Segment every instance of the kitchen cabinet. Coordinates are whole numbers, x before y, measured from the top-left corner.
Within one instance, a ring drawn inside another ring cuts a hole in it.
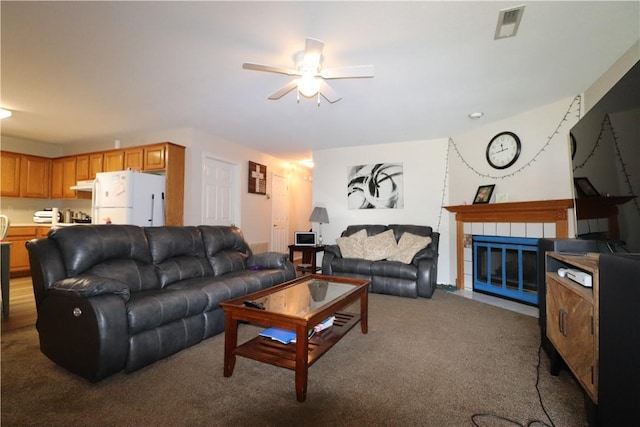
[[[50,190],[49,186],[50,180],[50,170],[51,160],[48,158],[27,155],[23,155],[21,160],[20,171],[20,181],[21,197],[32,198],[49,198]]]
[[[50,168],[51,160],[47,158],[4,151],[0,153],[2,170],[0,195],[7,197],[40,198],[49,198]]]
[[[51,198],[56,199],[76,199],[76,191],[70,189],[70,187],[76,184],[76,156],[71,157],[57,158],[52,160],[51,189]]]
[[[124,169],[124,151],[120,150],[111,150],[103,153],[104,168],[104,172],[120,171]]]
[[[143,163],[144,155],[144,148],[133,148],[131,149],[126,149],[124,152],[124,169],[126,170],[143,171],[144,167]]]
[[[167,145],[160,145],[156,146],[144,147],[144,158],[143,169],[146,171],[160,170],[165,169],[166,165],[165,161],[165,157],[168,150]]]
[[[97,173],[103,172],[103,153],[93,153],[91,154],[80,155],[76,156],[76,181],[92,180],[95,179]]]
[[[32,239],[45,237],[51,228],[50,226],[11,226],[5,239],[5,241],[12,243],[10,251],[10,271],[11,277],[18,277],[30,275],[30,268],[28,252],[25,246],[26,242]]]
[[[76,181],[81,180],[89,180],[89,155],[80,155],[76,157]]]
[[[162,174],[166,177],[166,188],[164,201],[166,225],[181,226],[184,220],[184,177],[185,147],[168,142],[162,142],[142,146],[67,156],[52,159],[7,152],[2,152],[2,196],[13,197],[31,197],[61,199],[82,199],[91,198],[91,192],[69,190],[80,180],[94,179],[97,172],[119,171],[129,168],[143,172],[150,172]],[[24,174],[28,171],[30,175]]]
[[[1,165],[0,163],[1,170],[0,193],[1,196],[10,197],[20,197],[20,172],[21,154],[3,151],[0,154]]]

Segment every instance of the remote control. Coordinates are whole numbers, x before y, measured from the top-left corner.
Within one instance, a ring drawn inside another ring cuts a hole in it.
[[[259,309],[264,310],[265,308],[262,304],[254,301],[249,300],[245,300],[244,303],[244,305],[248,307],[255,308]]]

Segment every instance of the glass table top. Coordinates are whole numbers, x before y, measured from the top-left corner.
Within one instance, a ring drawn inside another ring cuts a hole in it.
[[[314,312],[338,298],[357,288],[354,284],[341,283],[325,280],[313,278],[293,285],[254,300],[256,302],[262,304],[267,311],[299,317],[304,317],[308,314]]]

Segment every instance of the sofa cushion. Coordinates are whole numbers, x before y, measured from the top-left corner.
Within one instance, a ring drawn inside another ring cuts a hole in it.
[[[245,240],[242,232],[239,228],[230,226],[208,226],[202,225],[197,227],[201,232],[207,257],[212,257],[217,253],[224,250],[234,251],[249,254],[250,250]]]
[[[371,279],[371,292],[376,293],[385,294],[403,297],[417,298],[418,294],[417,285],[415,280],[409,280],[392,277],[378,276],[373,276]]]
[[[389,277],[417,281],[418,274],[418,270],[416,266],[412,264],[406,264],[393,261],[384,260],[380,261],[374,262],[371,265],[371,275],[374,276]]]
[[[347,237],[360,231],[365,230],[368,236],[373,236],[383,232],[389,229],[387,226],[379,224],[359,224],[357,225],[349,225],[341,234],[342,237]]]
[[[394,254],[388,257],[387,260],[392,261],[398,261],[407,264],[411,263],[414,257],[419,251],[427,246],[432,241],[431,237],[418,236],[408,232],[404,232],[397,244],[397,249]]]
[[[247,259],[246,267],[251,270],[274,269],[286,269],[288,258],[288,254],[276,252],[261,252],[263,253],[253,254]]]
[[[220,276],[230,272],[246,270],[247,254],[240,252],[228,250],[217,252],[213,257],[209,258],[212,269],[215,276]]]
[[[408,232],[415,235],[422,236],[431,236],[434,234],[431,226],[414,225],[404,224],[392,224],[387,227],[393,230],[396,237],[396,241],[399,241],[403,233]]]
[[[68,276],[72,277],[82,273],[96,265],[107,261],[116,259],[137,261],[144,264],[151,264],[151,257],[146,237],[142,228],[130,225],[85,225],[73,227],[64,227],[51,230],[48,235],[49,239],[55,240],[63,259]]]
[[[265,283],[261,280],[261,276],[257,275],[258,271],[247,270],[241,273],[239,272],[233,272],[225,275],[211,282],[206,286],[202,288],[202,292],[207,296],[208,300],[206,311],[210,311],[219,307],[220,302],[221,302],[257,291],[267,287],[266,283],[271,284],[271,280]],[[265,272],[270,270],[264,270]]]
[[[393,231],[394,230],[388,230],[374,236],[367,237],[364,242],[364,259],[374,261],[383,260],[394,254],[397,249],[397,245]]]
[[[131,292],[146,290],[160,289],[161,287],[156,271],[152,264],[145,264],[138,261],[127,259],[112,259],[96,265],[86,271],[87,274],[92,274],[96,276],[113,279],[126,284]]]
[[[145,231],[156,270],[161,286],[166,287],[178,281],[189,279],[210,276],[214,274],[208,259],[205,256],[205,252],[200,232],[197,227],[188,226],[186,227],[146,227]]]
[[[159,264],[168,259],[179,256],[205,257],[204,247],[199,229],[193,226],[187,226],[183,227],[175,226],[165,226],[163,227],[145,227],[144,230],[148,240],[150,250],[154,264]]]
[[[184,288],[179,291],[174,291],[168,290],[139,292],[132,295],[126,306],[130,336],[144,331],[149,330],[174,321],[192,316],[203,312],[208,302],[207,296],[197,287],[192,289],[188,289]]]
[[[363,243],[367,237],[367,233],[365,229],[361,229],[361,230],[347,237],[340,237],[335,240],[340,249],[341,255],[345,258],[364,258],[364,248]]]
[[[367,276],[371,274],[371,267],[374,262],[362,259],[363,258],[334,258],[332,262],[333,275],[346,275],[342,273],[350,273]]]

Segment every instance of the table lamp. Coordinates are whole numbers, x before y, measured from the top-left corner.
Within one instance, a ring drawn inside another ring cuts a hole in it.
[[[323,207],[314,207],[309,219],[310,222],[315,222],[319,223],[319,230],[318,241],[319,245],[323,245],[322,230],[322,223],[329,223],[329,219],[327,210]]]

